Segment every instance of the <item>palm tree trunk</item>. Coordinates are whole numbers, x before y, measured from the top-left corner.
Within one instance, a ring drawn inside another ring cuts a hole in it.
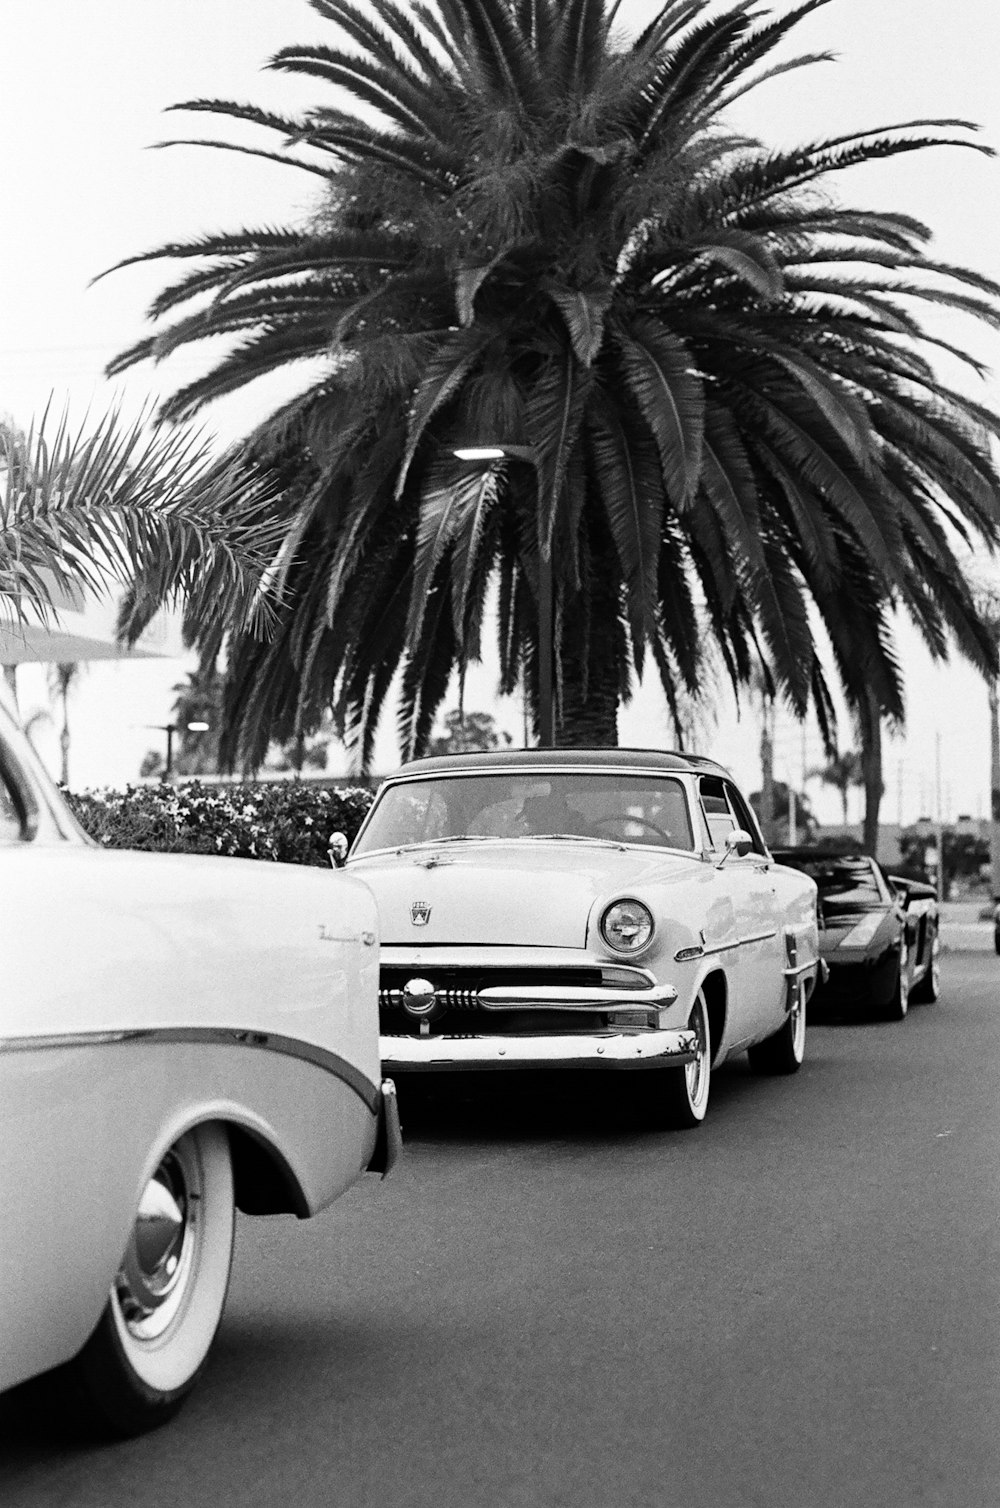
[[[69,784],[69,756],[71,739],[68,716],[68,702],[67,689],[64,685],[62,692],[62,726],[60,734],[61,766],[61,784],[66,788]]]
[[[584,633],[578,615],[568,613],[561,638],[559,694],[556,721],[556,744],[561,747],[616,747],[618,742],[617,713],[619,698],[619,681],[615,655],[614,635],[605,614],[596,615],[587,626],[589,632]]]
[[[557,628],[559,647],[556,744],[565,747],[616,747],[618,742],[617,713],[621,690],[620,670],[622,651],[618,598],[613,573],[601,568],[601,540],[594,539],[589,560],[580,565],[590,573],[587,588],[566,601]]]

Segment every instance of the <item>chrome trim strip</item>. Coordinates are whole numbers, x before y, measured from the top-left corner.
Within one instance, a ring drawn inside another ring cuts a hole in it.
[[[666,1008],[676,1002],[678,992],[670,985],[644,990],[601,989],[581,986],[529,985],[525,986],[488,986],[478,991],[478,999],[486,1010],[507,1010],[533,1006],[566,1010],[581,1009],[606,1010],[637,1007]]]
[[[395,1071],[420,1072],[563,1068],[640,1069],[682,1065],[694,1061],[698,1050],[697,1034],[686,1028],[629,1033],[531,1036],[473,1036],[381,1037],[382,1063]]]
[[[84,1048],[109,1045],[186,1045],[195,1044],[262,1049],[295,1058],[338,1078],[357,1094],[374,1115],[378,1112],[382,1099],[381,1087],[373,1084],[362,1071],[339,1055],[316,1045],[276,1033],[219,1027],[155,1028],[116,1029],[99,1031],[16,1037],[0,1037],[0,1053],[38,1050]]]
[[[772,930],[739,938],[732,941],[711,945],[706,945],[699,954],[692,956],[706,957],[722,953],[736,948],[771,939],[777,936],[777,928]]]

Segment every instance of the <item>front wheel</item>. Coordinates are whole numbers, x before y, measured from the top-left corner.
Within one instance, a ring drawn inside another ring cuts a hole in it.
[[[800,980],[796,985],[794,1002],[781,1028],[774,1034],[748,1049],[748,1058],[751,1069],[756,1073],[770,1075],[787,1075],[797,1072],[801,1066],[805,1055],[806,1023],[807,1006],[805,984]]]
[[[698,991],[687,1024],[696,1036],[696,1054],[693,1061],[680,1067],[649,1071],[639,1075],[647,1118],[658,1126],[676,1129],[691,1129],[701,1124],[707,1112],[711,1077],[711,1058],[712,1050],[708,1011],[703,992]]]
[[[234,1189],[228,1138],[221,1125],[202,1125],[181,1136],[164,1155],[141,1196],[128,1245],[97,1329],[67,1369],[82,1395],[89,1425],[123,1437],[138,1434],[165,1423],[177,1413],[202,1371],[223,1312],[231,1265],[234,1228]]]

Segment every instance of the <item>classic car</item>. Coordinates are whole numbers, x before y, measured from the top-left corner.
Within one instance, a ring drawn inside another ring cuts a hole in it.
[[[24,1383],[73,1407],[88,1427],[125,1436],[162,1423],[176,1412],[204,1366],[225,1302],[234,1236],[234,1207],[253,1215],[290,1211],[303,1218],[324,1209],[367,1169],[387,1172],[399,1149],[399,1126],[393,1086],[381,1078],[377,1020],[378,958],[376,907],[364,885],[344,875],[331,887],[329,872],[229,858],[104,851],[83,835],[0,696],[0,913],[3,917],[4,983],[0,1035],[0,1389]]]
[[[799,848],[775,851],[780,863],[796,867],[816,881],[819,893],[821,954],[830,973],[815,1004],[859,1008],[881,1019],[898,1022],[906,1016],[910,1002],[936,1002],[940,993],[939,910],[933,886],[884,871],[874,859],[860,852],[835,854],[814,848]]]
[[[631,1072],[634,1094],[659,1121],[695,1127],[706,1115],[712,1066],[744,1049],[761,1072],[794,1073],[804,1056],[807,1001],[819,970],[815,883],[773,863],[749,805],[726,770],[709,759],[644,750],[536,750],[428,758],[411,763],[383,784],[349,851],[340,833],[331,841],[332,858],[367,883],[377,899],[383,940],[380,1003],[383,1061],[394,1074],[559,1067]]]

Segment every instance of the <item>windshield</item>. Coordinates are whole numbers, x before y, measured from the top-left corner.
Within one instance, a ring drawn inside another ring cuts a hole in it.
[[[828,915],[839,910],[870,909],[885,906],[890,899],[872,863],[865,858],[825,857],[812,859],[786,858],[782,861],[802,870],[816,881],[824,913]]]
[[[694,844],[685,791],[680,780],[648,774],[510,771],[479,775],[448,775],[411,781],[384,788],[355,847],[354,854],[429,842],[552,837],[602,840],[693,850]]]

